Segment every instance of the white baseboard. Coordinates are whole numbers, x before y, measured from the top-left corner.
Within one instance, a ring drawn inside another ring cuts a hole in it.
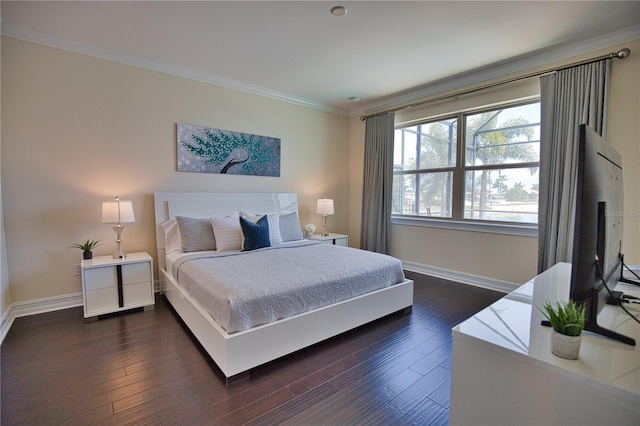
[[[46,298],[14,303],[10,307],[3,315],[0,327],[0,343],[3,341],[15,319],[19,317],[32,315],[69,308],[83,305],[83,298],[81,292],[61,296],[57,296]]]
[[[515,283],[466,273],[407,261],[403,261],[403,268],[406,270],[448,280],[505,293],[509,293],[525,283]]]
[[[430,266],[408,261],[403,261],[403,268],[406,270],[448,280],[462,283],[492,290],[505,293],[509,293],[525,283],[514,283],[476,275]],[[627,267],[637,273],[640,273],[640,265],[627,265]]]
[[[5,337],[12,324],[15,317],[11,317],[12,306],[10,306],[5,312],[4,311],[0,320],[0,345]]]
[[[66,309],[83,305],[83,297],[81,292],[46,298],[14,303],[4,312],[0,321],[0,344],[1,344],[9,330],[15,319],[19,317],[32,315],[59,310]],[[154,281],[154,291],[159,292],[159,281]]]

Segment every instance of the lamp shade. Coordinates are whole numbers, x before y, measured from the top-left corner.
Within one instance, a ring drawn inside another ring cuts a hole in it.
[[[334,204],[333,199],[330,199],[324,198],[322,199],[318,199],[317,202],[317,206],[316,213],[322,215],[333,215],[334,213]]]
[[[135,218],[131,201],[110,201],[102,203],[102,223],[128,223],[135,222]]]

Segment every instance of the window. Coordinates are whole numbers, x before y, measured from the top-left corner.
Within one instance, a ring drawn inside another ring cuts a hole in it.
[[[434,218],[455,221],[477,221],[537,225],[538,207],[540,108],[537,102],[503,107],[498,109],[474,111],[396,129],[394,145],[393,215],[409,217]]]
[[[453,174],[456,165],[457,149],[457,119],[452,118],[405,128],[396,129],[394,139],[394,161],[393,214],[446,217],[451,219],[452,205]]]

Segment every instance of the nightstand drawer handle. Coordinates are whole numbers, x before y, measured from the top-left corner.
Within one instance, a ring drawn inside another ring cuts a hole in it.
[[[118,296],[118,300],[119,306],[120,308],[124,307],[123,286],[122,271],[122,265],[118,265],[116,266],[117,270],[117,280]]]

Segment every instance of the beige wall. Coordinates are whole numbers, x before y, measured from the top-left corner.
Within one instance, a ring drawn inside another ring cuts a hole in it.
[[[0,191],[0,278],[1,286],[0,301],[1,299],[0,308],[0,317],[6,313],[12,303],[11,293],[8,272],[8,265],[4,227],[3,209],[2,204],[1,189]]]
[[[4,37],[2,41],[2,191],[11,294],[13,303],[81,292],[81,278],[73,275],[73,264],[80,261],[80,251],[67,246],[88,238],[104,240],[96,255],[111,254],[115,238],[110,226],[100,224],[101,202],[116,196],[133,201],[136,222],[126,226],[123,236],[125,248],[128,252],[143,251],[155,255],[155,238],[152,193],[159,191],[258,192],[298,192],[302,224],[312,222],[319,227],[323,221],[314,212],[316,199],[325,196],[335,199],[336,214],[330,218],[331,231],[347,233],[348,229],[349,121],[344,117],[194,81],[136,68]],[[176,172],[176,125],[177,121],[281,138],[281,177],[232,176]]]
[[[352,247],[360,247],[361,227],[363,180],[364,156],[364,149],[365,127],[364,122],[358,117],[351,117],[349,125],[349,155],[350,159],[349,180],[349,236],[349,242]]]
[[[629,57],[621,61],[613,61],[612,70],[611,95],[609,109],[607,131],[604,138],[619,151],[623,158],[625,210],[626,214],[624,218],[624,244],[625,262],[629,265],[640,265],[640,259],[640,39],[617,47],[629,47],[632,52]]]
[[[537,238],[450,230],[401,225],[393,225],[391,231],[391,254],[403,260],[430,267],[442,268],[488,278],[516,283],[524,283],[536,274],[537,264]],[[614,61],[612,68],[611,98],[609,108],[609,127],[606,137],[624,156],[625,206],[628,214],[625,218],[625,237],[624,248],[627,264],[640,264],[640,175],[638,171],[640,162],[640,131],[639,127],[640,107],[640,40],[609,48],[578,58],[568,58],[563,64],[608,53],[622,47],[630,47],[633,55],[622,61]],[[511,85],[505,88],[495,89],[471,96],[466,96],[396,113],[396,123],[437,115],[480,105],[489,105],[500,100],[527,96],[539,91],[537,81],[533,80],[526,84]],[[355,117],[350,120],[350,154],[351,158],[350,183],[350,235],[352,239],[359,234],[361,208],[355,195],[362,192],[362,168],[364,124]]]
[[[336,215],[330,218],[331,231],[349,233],[351,246],[358,247],[360,236],[364,123],[357,117],[347,118],[181,78],[140,69],[3,37],[1,55],[2,133],[1,186],[8,264],[1,272],[9,278],[2,281],[2,312],[13,303],[80,292],[80,278],[73,275],[73,264],[79,261],[80,252],[66,247],[89,237],[105,241],[95,252],[99,255],[112,252],[114,236],[109,226],[100,224],[100,203],[116,195],[133,200],[137,221],[124,231],[125,247],[129,252],[143,250],[155,255],[153,208],[153,191],[291,191],[299,193],[301,222],[321,225],[321,218],[314,214],[315,198],[326,196],[336,199]],[[537,240],[533,238],[395,225],[392,229],[391,253],[402,260],[517,283],[525,281],[535,274]],[[203,125],[282,138],[282,174],[280,178],[176,173],[176,122]],[[636,166],[640,161],[640,41],[624,44],[633,50],[630,59],[614,62],[607,139],[624,155],[626,188],[625,249],[628,264],[640,264],[640,175]],[[496,91],[484,94],[486,104],[495,101]],[[440,112],[461,106],[447,103],[438,106]],[[399,120],[416,118],[399,112]],[[594,53],[608,53],[616,47]]]
[[[9,281],[5,239],[3,210],[2,203],[1,180],[1,174],[0,176],[0,317],[6,313],[12,303]],[[1,42],[0,40],[0,68],[1,66]],[[0,131],[0,159],[1,157],[1,135]],[[0,102],[0,123],[1,121],[1,104]],[[1,87],[1,72],[0,74],[0,89]],[[1,96],[1,89],[0,91],[0,98]]]

